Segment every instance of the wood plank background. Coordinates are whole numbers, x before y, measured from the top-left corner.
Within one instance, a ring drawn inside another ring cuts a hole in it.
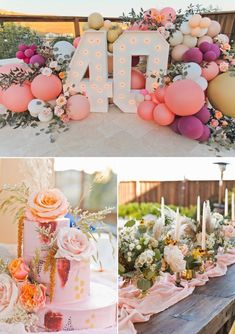
[[[135,202],[160,202],[162,196],[165,198],[166,204],[173,204],[181,206],[186,206],[195,205],[197,200],[197,196],[200,195],[201,197],[201,201],[209,199],[212,202],[218,202],[219,182],[217,181],[193,181],[186,180],[182,181],[166,181],[162,182],[158,181],[135,181],[119,182],[119,204],[123,204]],[[223,190],[224,192],[226,187],[229,190],[235,189],[235,179],[230,181],[224,181],[223,186]]]
[[[234,266],[229,267],[226,275],[216,278],[211,278],[209,282],[204,286],[196,288],[193,294],[190,296],[157,315],[152,316],[148,322],[137,324],[136,327],[138,334],[220,334],[228,334],[235,319],[235,264]]]

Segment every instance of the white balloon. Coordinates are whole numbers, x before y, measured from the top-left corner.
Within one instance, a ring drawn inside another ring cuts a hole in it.
[[[201,77],[195,81],[201,88],[203,91],[207,89],[208,85],[208,84],[207,80],[203,77]]]
[[[185,63],[183,67],[184,71],[188,72],[187,73],[186,77],[187,79],[196,80],[200,78],[202,71],[201,67],[196,63],[192,62],[188,62],[190,63]]]
[[[175,46],[181,44],[183,41],[183,35],[181,31],[180,30],[176,30],[173,34],[172,37],[169,38],[169,42],[171,46]]]
[[[6,113],[7,111],[7,109],[4,105],[0,104],[0,115],[2,115]]]
[[[191,29],[188,23],[188,21],[184,21],[181,25],[180,27],[180,31],[184,34],[186,35],[191,33]]]
[[[67,57],[65,56],[71,57],[72,54],[75,50],[74,46],[70,43],[66,41],[60,41],[56,43],[55,43],[53,47],[54,52],[57,57],[60,58],[64,59]]]
[[[180,80],[184,80],[183,79],[182,75],[178,75],[173,78],[173,82]]]
[[[184,35],[183,42],[183,44],[189,47],[190,48],[192,48],[196,46],[197,44],[197,37],[194,37],[190,35]]]
[[[38,119],[42,122],[50,122],[53,118],[53,112],[50,112],[46,114],[44,112],[40,112],[38,116]]]
[[[38,117],[39,113],[43,111],[45,107],[45,102],[42,100],[38,99],[34,99],[29,102],[28,107],[29,112],[32,117]]]
[[[208,33],[208,28],[201,28],[198,34],[197,33],[197,37],[199,37],[199,38],[205,35],[206,35],[207,31]]]

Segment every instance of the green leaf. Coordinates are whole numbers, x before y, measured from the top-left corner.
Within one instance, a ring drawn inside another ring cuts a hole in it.
[[[126,222],[124,226],[127,227],[131,227],[135,225],[136,223],[136,221],[134,220],[128,220],[130,221]]]
[[[140,290],[145,291],[149,289],[152,285],[151,281],[147,279],[143,278],[141,280],[140,278],[137,282],[137,286]]]
[[[159,249],[156,249],[155,252],[155,258],[156,260],[160,260],[161,258],[161,254]]]
[[[119,263],[118,266],[118,271],[121,276],[124,272],[125,274],[125,269],[123,265]]]

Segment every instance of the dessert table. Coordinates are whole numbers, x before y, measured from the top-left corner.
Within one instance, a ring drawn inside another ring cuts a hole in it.
[[[206,285],[196,288],[193,294],[174,305],[168,309],[156,315],[153,315],[148,322],[137,324],[135,326],[138,334],[142,334],[146,333],[151,334],[216,334],[228,334],[235,319],[235,265],[228,267],[227,275],[209,279]]]

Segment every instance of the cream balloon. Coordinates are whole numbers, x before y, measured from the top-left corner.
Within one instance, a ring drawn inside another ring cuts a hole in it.
[[[42,122],[50,122],[53,118],[53,112],[43,113],[45,112],[40,112],[38,116],[38,119]]]
[[[208,86],[208,82],[207,81],[204,77],[201,77],[196,80],[195,81],[201,88],[204,92],[206,90]]]
[[[201,28],[208,28],[211,23],[211,19],[207,17],[204,17],[200,20],[200,24],[199,24]]]
[[[197,44],[197,38],[190,35],[184,35],[183,40],[183,44],[189,47],[190,48],[192,48],[196,46]]]
[[[183,35],[181,31],[177,30],[176,30],[169,39],[169,42],[171,46],[175,46],[181,44],[183,41]]]
[[[207,35],[213,38],[214,37],[218,35],[220,33],[221,27],[219,23],[219,22],[212,20],[210,26],[209,24]]]
[[[66,41],[60,41],[56,43],[55,43],[53,47],[54,53],[56,56],[56,57],[64,59],[67,57],[71,57],[72,55],[75,50],[74,46],[70,43]]]
[[[197,34],[196,36],[199,38],[207,34],[208,30],[208,28],[200,28],[200,29]]]
[[[211,44],[213,43],[213,40],[210,36],[206,35],[204,36],[203,36],[198,39],[198,44],[197,42],[198,46],[202,43],[205,42],[207,42]]]
[[[181,25],[180,27],[180,31],[185,35],[189,34],[191,33],[191,29],[188,23],[188,21],[184,21]]]
[[[182,75],[178,75],[173,78],[173,82],[180,80],[184,80],[183,79]]]
[[[30,114],[32,117],[36,117],[37,118],[40,113],[43,112],[43,111],[45,107],[45,102],[43,100],[37,99],[33,99],[33,101],[32,99],[28,105],[28,110]]]
[[[186,62],[183,66],[183,71],[188,73],[185,76],[187,79],[196,80],[200,78],[201,76],[202,70],[200,66],[197,63],[191,62],[187,63]]]
[[[175,46],[172,51],[171,54],[171,55],[173,59],[173,60],[178,61],[182,61],[184,53],[188,50],[190,50],[188,49],[190,48],[185,45],[180,44],[180,45]]]
[[[189,20],[189,25],[191,28],[195,28],[198,27],[202,18],[201,15],[197,14],[193,15]]]

